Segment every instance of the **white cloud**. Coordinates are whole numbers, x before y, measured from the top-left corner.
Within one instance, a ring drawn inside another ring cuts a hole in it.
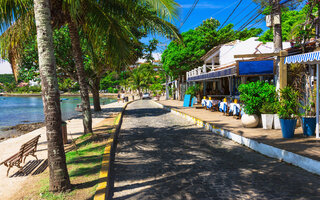
[[[161,57],[162,53],[152,53],[152,57],[153,57],[155,61],[160,61],[161,59]],[[146,59],[140,58],[139,58],[137,62],[138,63],[145,63],[146,61]]]
[[[6,61],[0,60],[0,74],[12,74],[12,72],[10,63],[9,63]]]
[[[197,4],[196,8],[212,9],[216,9],[221,8],[224,6],[208,3],[201,3]],[[192,4],[181,4],[181,7],[184,8],[190,8],[194,5]]]

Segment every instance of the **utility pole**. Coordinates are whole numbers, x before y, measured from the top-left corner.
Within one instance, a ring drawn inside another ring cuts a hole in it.
[[[318,9],[318,17],[316,19],[316,39],[319,39],[320,37],[320,2],[317,3]]]
[[[281,11],[280,0],[271,0],[272,5],[271,3],[272,8],[271,13],[271,20],[273,27],[273,36],[274,48],[276,54],[282,50],[282,35],[281,16]]]
[[[271,22],[273,29],[273,34],[274,52],[277,53],[281,53],[279,52],[283,49],[282,44],[282,36],[281,15],[281,11],[280,0],[269,0],[271,7]],[[276,89],[281,89],[286,86],[287,78],[287,69],[285,64],[284,63],[284,57],[277,56],[276,63],[276,73],[274,79],[275,79]],[[284,52],[281,52],[282,54],[284,56]]]
[[[169,100],[169,75],[166,74],[166,100]]]

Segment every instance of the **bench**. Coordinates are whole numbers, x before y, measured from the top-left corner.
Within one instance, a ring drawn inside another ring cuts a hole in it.
[[[38,160],[37,155],[36,157],[35,153],[37,150],[38,141],[40,137],[40,135],[37,136],[24,144],[20,147],[20,151],[4,161],[0,163],[0,165],[4,164],[8,168],[7,172],[7,176],[8,176],[10,169],[14,166],[18,167],[18,168],[22,169],[23,168],[19,165],[23,162],[24,163],[26,159],[26,157],[30,155],[34,157]]]

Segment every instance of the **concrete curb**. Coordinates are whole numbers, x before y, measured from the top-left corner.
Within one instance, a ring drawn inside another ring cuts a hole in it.
[[[172,113],[182,117],[194,123],[199,127],[201,127],[214,133],[232,140],[251,149],[269,157],[278,159],[296,166],[315,174],[320,175],[320,161],[319,161],[303,156],[269,145],[255,141],[255,140],[244,137],[223,129],[215,127],[213,124],[194,117],[181,112],[173,108],[170,108],[161,104],[157,102],[153,101],[156,105]]]
[[[110,193],[110,170],[112,159],[114,156],[115,150],[115,146],[121,126],[122,124],[124,112],[126,109],[128,104],[129,104],[135,101],[132,101],[125,104],[121,112],[118,116],[117,120],[115,124],[116,126],[116,130],[112,133],[107,142],[107,144],[104,151],[103,156],[102,164],[99,177],[99,183],[94,196],[94,200],[102,200],[109,199]]]

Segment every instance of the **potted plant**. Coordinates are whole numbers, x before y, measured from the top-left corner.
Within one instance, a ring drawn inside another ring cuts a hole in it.
[[[243,104],[244,114],[241,119],[242,123],[244,127],[251,127],[251,128],[259,126],[260,118],[261,113],[266,114],[275,113],[275,102],[277,102],[277,95],[275,87],[266,82],[256,81],[258,82],[253,82],[246,84],[241,84],[238,89],[240,93],[240,100]],[[272,128],[272,115],[271,119],[267,121],[270,123]]]
[[[294,135],[294,133],[297,121],[297,117],[299,116],[299,105],[300,107],[299,98],[299,93],[293,89],[289,86],[288,86],[280,90],[280,100],[278,113],[279,115],[281,127],[283,138],[292,138]]]
[[[314,135],[316,126],[316,122],[315,103],[315,91],[308,99],[304,106],[302,107],[304,110],[304,116],[302,116],[302,122],[303,134],[306,136],[310,136]]]
[[[273,125],[275,109],[274,108],[274,104],[270,102],[265,102],[267,103],[263,104],[260,110],[261,114],[262,124],[263,129],[272,129]]]
[[[280,119],[279,116],[278,111],[279,105],[279,101],[277,101],[276,103],[275,101],[274,108],[274,112],[275,110],[274,114],[275,112],[273,119],[273,128],[276,129],[281,129]]]
[[[263,129],[272,129],[274,120],[274,115],[277,111],[277,106],[278,98],[275,86],[267,83],[266,83],[262,86],[260,95],[263,102],[261,106],[260,112],[261,112],[262,125]]]

